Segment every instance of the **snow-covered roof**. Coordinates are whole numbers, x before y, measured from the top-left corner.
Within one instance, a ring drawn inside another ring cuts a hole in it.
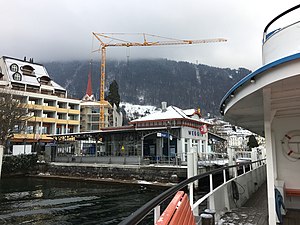
[[[27,84],[35,86],[40,86],[40,82],[39,81],[41,77],[48,77],[50,80],[52,86],[56,89],[63,90],[67,90],[55,82],[51,80],[51,79],[44,66],[43,65],[32,62],[25,61],[4,56],[3,58],[7,67],[7,73],[9,81],[18,83]],[[10,66],[15,63],[18,67],[18,72],[23,75],[22,76],[22,80],[21,81],[17,81],[13,79],[13,75],[16,71],[11,71]],[[31,68],[34,70],[33,71],[32,75],[30,75],[22,74],[21,69],[23,67]]]
[[[183,118],[187,118],[187,117],[182,110],[174,106],[168,106],[165,112],[161,111],[153,113],[141,118],[137,119],[136,119],[130,122],[139,122],[143,121],[160,120],[170,119]]]
[[[186,115],[191,116],[195,114],[196,110],[194,109],[185,109],[187,110],[182,110]]]
[[[202,118],[197,119],[189,117],[189,116],[194,114],[195,113],[195,109],[191,109],[193,110],[193,114],[191,110],[183,110],[177,107],[174,106],[170,106],[166,108],[166,111],[162,111],[156,112],[153,113],[138,119],[132,120],[131,123],[141,122],[146,121],[163,120],[180,119],[188,119],[203,123],[210,124],[209,122]]]

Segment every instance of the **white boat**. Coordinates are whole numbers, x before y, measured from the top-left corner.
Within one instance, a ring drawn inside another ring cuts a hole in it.
[[[136,224],[153,210],[155,224],[169,224],[165,219],[177,218],[176,210],[183,204],[187,205],[186,200],[171,202],[169,206],[173,204],[173,209],[165,211],[160,217],[160,206],[163,201],[184,187],[189,185],[189,204],[194,216],[199,216],[199,205],[207,199],[207,208],[216,212],[216,219],[220,218],[222,210],[226,209],[229,211],[233,208],[232,199],[237,207],[245,204],[238,195],[242,193],[238,190],[242,187],[245,198],[251,196],[265,180],[265,171],[267,176],[267,197],[268,211],[263,215],[266,219],[257,224],[266,224],[273,225],[281,221],[281,214],[285,212],[282,205],[288,208],[288,213],[294,210],[300,209],[300,129],[300,22],[296,20],[286,26],[269,32],[269,27],[286,15],[295,12],[300,6],[297,5],[274,18],[266,27],[263,34],[262,55],[262,67],[258,69],[244,78],[231,88],[221,101],[220,111],[224,116],[225,120],[265,137],[266,141],[266,166],[263,161],[243,163],[243,174],[237,174],[237,167],[223,168],[217,169],[224,174],[224,183],[214,188],[212,177],[215,172],[199,175],[182,182],[163,193],[135,212],[120,224]],[[209,176],[210,192],[194,202],[193,187],[198,185],[195,181],[204,176]],[[173,220],[172,224],[195,224],[194,220],[190,223],[183,223]],[[193,157],[188,162],[188,171],[192,167]],[[226,176],[226,170],[233,171],[233,176]],[[249,171],[244,170],[246,166],[251,164]],[[276,208],[279,209],[276,215]],[[299,9],[297,13],[299,18]]]
[[[299,11],[300,5],[297,5],[274,18],[266,27],[263,34],[262,55],[262,62],[263,66],[247,76],[231,88],[222,100],[220,108],[225,120],[261,135],[266,138],[267,163],[267,184],[269,224],[272,225],[276,224],[276,203],[274,187],[276,187],[281,193],[285,207],[291,210],[300,209],[300,178],[299,174],[300,168],[300,66],[300,32]],[[277,21],[287,16],[287,14],[297,16],[296,20],[285,26],[269,32],[269,27],[276,25]]]

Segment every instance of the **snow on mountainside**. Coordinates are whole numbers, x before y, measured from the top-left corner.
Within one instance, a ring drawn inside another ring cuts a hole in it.
[[[180,62],[164,59],[139,59],[141,60],[122,61],[110,60],[106,62],[106,89],[115,79],[119,86],[119,93],[122,101],[134,104],[149,105],[160,107],[161,102],[166,101],[169,105],[173,105],[183,109],[194,108],[201,108],[202,112],[210,113],[213,115],[219,115],[219,104],[222,98],[229,89],[237,82],[251,72],[244,68],[233,69],[227,68],[221,68],[200,64],[196,64],[185,62]],[[87,61],[72,61],[70,62],[46,62],[44,63],[51,78],[56,82],[67,89],[69,97],[81,99],[85,94],[88,75],[91,71],[92,81],[92,87],[94,96],[99,100],[100,86],[100,62],[91,63]]]
[[[125,102],[121,102],[120,105],[120,107],[124,109],[126,113],[126,115],[129,120],[130,121],[134,119],[137,119],[149,114],[151,114],[157,111],[161,110],[161,109],[154,106],[146,105],[137,105]]]

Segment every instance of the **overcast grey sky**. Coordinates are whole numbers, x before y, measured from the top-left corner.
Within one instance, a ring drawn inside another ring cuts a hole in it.
[[[300,3],[296,0],[165,0],[74,0],[0,0],[1,4],[0,20],[2,23],[0,41],[0,54],[17,58],[32,57],[37,61],[54,61],[65,60],[99,58],[99,53],[90,54],[92,47],[96,48],[98,43],[92,36],[92,32],[142,32],[181,39],[202,39],[222,37],[228,39],[227,43],[202,44],[189,46],[147,47],[117,48],[107,48],[107,60],[117,57],[126,60],[127,54],[131,58],[141,57],[146,58],[163,58],[200,63],[214,66],[235,68],[244,67],[254,70],[261,65],[261,43],[263,30],[267,23],[281,12]]]

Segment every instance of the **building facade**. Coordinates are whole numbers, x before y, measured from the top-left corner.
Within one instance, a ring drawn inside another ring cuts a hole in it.
[[[57,143],[61,148],[53,161],[63,161],[73,157],[70,149],[72,145],[75,147],[75,160],[93,160],[93,162],[99,162],[106,159],[105,156],[127,158],[133,158],[145,160],[149,159],[152,162],[169,162],[178,160],[183,161],[187,161],[187,153],[192,151],[197,152],[200,156],[209,152],[208,143],[208,131],[207,127],[211,125],[202,118],[200,112],[194,109],[188,110],[183,110],[173,106],[163,107],[162,110],[136,120],[132,120],[128,126],[112,127],[106,127],[96,131],[83,132],[72,134],[53,135],[53,138],[57,140]],[[87,149],[81,147],[86,145],[87,141],[94,146]],[[88,157],[82,158],[82,156],[93,156],[100,156],[92,159]],[[71,137],[75,138],[73,142],[68,142]]]
[[[80,131],[83,132],[101,130],[100,121],[100,113],[101,109],[104,109],[104,127],[118,127],[122,126],[123,120],[122,113],[118,111],[116,105],[113,106],[107,101],[100,102],[96,100],[92,92],[91,74],[88,75],[88,80],[86,93],[82,100],[80,104],[81,108],[80,117]]]
[[[23,148],[18,145],[23,145],[25,149],[32,151],[35,149],[37,144],[42,146],[54,140],[47,135],[79,132],[80,124],[80,100],[72,99],[67,97],[67,91],[62,87],[51,79],[45,67],[41,64],[33,62],[33,59],[27,60],[26,59],[22,60],[4,56],[0,60],[0,90],[11,94],[18,97],[26,109],[28,114],[29,119],[24,122],[25,124],[21,126],[16,125],[9,143],[11,153],[12,151]]]
[[[188,110],[183,110],[173,106],[166,107],[166,103],[162,103],[162,112],[157,112],[146,116],[142,118],[131,121],[130,124],[134,125],[136,130],[142,132],[142,147],[143,145],[142,155],[152,157],[177,157],[186,162],[187,153],[192,149],[198,153],[206,153],[208,149],[208,132],[207,128],[210,124],[200,117],[202,117],[199,110],[192,109]],[[157,129],[159,128],[165,131],[159,132],[155,131],[151,132],[151,129]]]

